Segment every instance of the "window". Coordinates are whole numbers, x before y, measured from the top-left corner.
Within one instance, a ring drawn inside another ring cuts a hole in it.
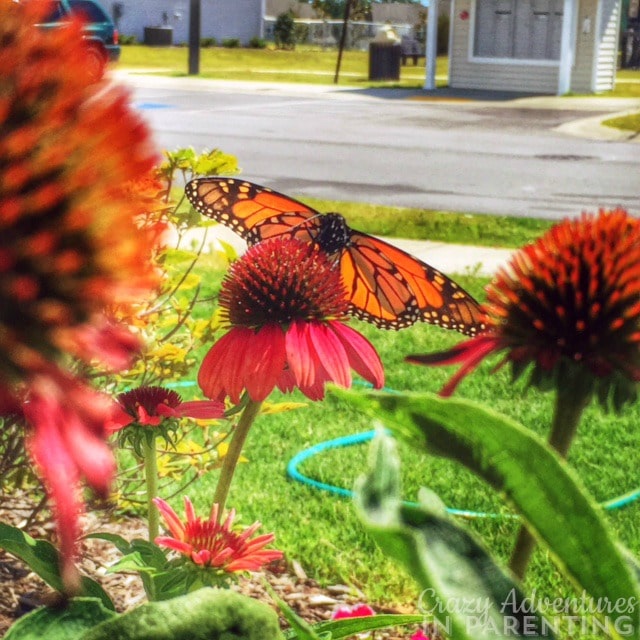
[[[539,60],[559,60],[562,26],[563,0],[476,0],[474,44],[474,56],[484,58],[505,58]]]
[[[88,22],[108,22],[109,19],[101,8],[93,2],[86,0],[70,0],[69,4],[73,13],[83,16]]]

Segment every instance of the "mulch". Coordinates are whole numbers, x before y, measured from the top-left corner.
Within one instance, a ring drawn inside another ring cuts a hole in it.
[[[311,624],[330,618],[334,610],[341,606],[366,602],[365,595],[352,585],[338,584],[323,586],[309,576],[298,562],[282,560],[271,565],[264,571],[242,577],[233,588],[244,594],[266,603],[277,611],[276,606],[264,585],[265,579],[279,598],[288,604],[298,615]],[[0,638],[4,635],[11,624],[22,615],[52,600],[54,594],[44,582],[13,556],[0,549]],[[130,610],[146,601],[141,581],[136,574],[109,574],[106,569],[118,560],[120,555],[113,545],[103,540],[83,540],[78,564],[82,572],[99,582],[110,596],[118,612]],[[111,521],[105,513],[91,511],[84,516],[84,529],[86,533],[101,531],[119,534],[128,540],[146,537],[146,528],[143,520],[131,517],[121,517]],[[0,521],[23,528],[33,511],[33,501],[28,494],[13,494],[9,496],[0,496]],[[51,539],[55,529],[44,510],[35,521],[24,528],[32,537]],[[375,636],[376,640],[406,640],[415,629],[399,631],[378,631]],[[415,609],[403,606],[379,606],[374,603],[368,603],[377,613],[415,613]],[[283,629],[287,624],[282,619]]]

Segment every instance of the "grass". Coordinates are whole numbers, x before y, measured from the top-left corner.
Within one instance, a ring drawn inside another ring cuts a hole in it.
[[[230,49],[215,47],[200,49],[200,77],[235,80],[276,81],[321,84],[333,83],[338,52],[331,50],[298,49],[293,51],[269,49]],[[163,48],[134,45],[122,47],[122,55],[119,64],[120,68],[134,69],[154,69],[165,75],[185,76],[187,69],[188,49],[184,47],[171,47]],[[342,59],[339,84],[364,87],[379,86],[388,86],[389,83],[369,82],[368,77],[368,52],[356,51],[345,51]],[[416,66],[409,65],[401,67],[401,78],[399,82],[394,82],[393,86],[408,88],[420,88],[424,85],[425,69],[423,64]],[[437,75],[446,75],[447,58],[439,58],[437,64]]]
[[[638,112],[605,120],[601,123],[607,126],[636,133],[636,134],[640,133],[640,111]]]
[[[297,393],[287,397],[275,392],[269,402],[298,401],[306,405],[293,411],[261,414],[248,437],[244,453],[249,462],[238,467],[228,503],[237,509],[244,524],[260,518],[265,530],[277,533],[277,546],[323,584],[344,583],[361,589],[369,602],[410,608],[417,606],[419,594],[414,584],[378,550],[362,527],[351,502],[287,479],[286,463],[299,451],[325,440],[369,430],[373,425],[353,408],[330,394],[323,402],[311,403]],[[597,500],[604,500],[633,489],[637,482],[636,452],[640,444],[639,409],[626,410],[622,416],[607,415],[594,405],[588,409],[569,459]],[[361,322],[355,326],[374,343],[384,362],[389,389],[438,391],[452,371],[406,365],[404,355],[442,350],[461,340],[458,335],[422,323],[399,332],[383,332]],[[436,491],[448,505],[477,511],[500,512],[503,508],[499,497],[459,466],[401,445],[404,497],[415,500],[419,486],[427,486]],[[512,385],[506,368],[493,373],[494,359],[464,381],[456,395],[488,404],[540,434],[545,435],[552,410],[552,397],[527,388],[521,383]],[[305,462],[300,471],[327,483],[349,488],[366,467],[367,445],[328,451]],[[536,552],[526,587],[538,589],[538,596],[565,597],[573,595],[570,586],[562,578],[545,552]],[[466,522],[502,560],[508,557],[515,534],[515,523],[505,519],[479,518]],[[607,514],[611,526],[623,542],[636,552],[640,551],[638,531],[639,502]],[[207,512],[217,477],[211,473],[199,479],[188,491],[200,511]],[[222,274],[213,259],[205,256],[200,269],[211,292],[215,292]],[[462,276],[456,279],[471,293],[481,299],[486,280]],[[210,315],[211,308],[201,308],[197,314]]]
[[[290,51],[276,50],[272,48],[258,49],[212,47],[201,49],[200,76],[206,78],[237,80],[272,81],[323,84],[333,84],[337,55],[336,50],[321,50],[305,47]],[[141,45],[122,46],[120,68],[154,70],[159,74],[179,76],[186,75],[188,64],[188,49],[184,47],[149,47]],[[372,82],[368,80],[368,51],[345,51],[341,66],[340,85],[363,87],[394,87],[419,89],[424,86],[425,72],[424,61],[416,66],[409,65],[401,67],[401,79],[396,82]],[[640,71],[626,69],[617,71],[615,90],[598,95],[609,97],[640,97]],[[439,56],[436,63],[437,86],[447,86],[448,56]]]
[[[458,213],[454,212],[404,208],[348,202],[334,201],[305,197],[301,200],[322,212],[337,211],[344,215],[351,227],[370,234],[411,239],[425,239],[451,243],[498,247],[517,248],[533,240],[552,225],[554,221],[548,220],[492,215]]]

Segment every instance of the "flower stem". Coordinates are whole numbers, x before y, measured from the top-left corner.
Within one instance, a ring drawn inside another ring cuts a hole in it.
[[[559,385],[557,394],[551,431],[548,441],[549,445],[557,451],[561,457],[566,458],[569,449],[577,430],[581,416],[591,397],[591,392],[587,385],[583,384],[578,380],[573,384]],[[532,554],[536,544],[534,537],[526,527],[522,526],[519,531],[515,546],[510,560],[509,567],[516,577],[523,580]]]
[[[227,453],[224,458],[214,497],[214,503],[218,503],[218,517],[220,518],[223,512],[231,483],[241,452],[249,430],[260,410],[262,403],[249,400],[242,413],[233,433]]]
[[[142,446],[146,487],[148,506],[148,539],[152,543],[159,534],[159,513],[153,501],[158,492],[158,474],[156,444],[156,436],[154,435],[148,438],[143,439]]]

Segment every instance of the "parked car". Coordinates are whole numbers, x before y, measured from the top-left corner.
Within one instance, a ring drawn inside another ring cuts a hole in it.
[[[54,28],[72,16],[81,16],[85,21],[83,36],[87,43],[86,63],[88,73],[94,77],[101,76],[108,61],[118,61],[121,51],[118,41],[118,32],[113,21],[109,15],[97,0],[55,0],[51,4],[51,9],[45,20],[36,26],[43,28]]]

